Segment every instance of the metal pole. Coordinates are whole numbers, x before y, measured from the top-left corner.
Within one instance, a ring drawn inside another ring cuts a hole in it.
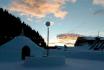
[[[49,42],[49,27],[47,27],[47,57],[49,54],[49,48],[48,50]]]
[[[49,45],[49,30],[50,22],[48,21],[46,22],[47,30],[47,43],[46,52],[46,56],[50,55],[49,54],[49,47],[48,49]]]

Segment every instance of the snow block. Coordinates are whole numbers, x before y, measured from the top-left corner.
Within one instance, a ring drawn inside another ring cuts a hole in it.
[[[65,65],[65,57],[52,57],[48,56],[50,57],[27,57],[26,60],[25,60],[23,65],[27,67],[39,67],[42,66],[40,67],[45,66],[61,66]]]

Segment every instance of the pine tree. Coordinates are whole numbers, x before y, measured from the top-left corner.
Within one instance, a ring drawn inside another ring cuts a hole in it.
[[[44,40],[40,34],[39,35],[38,31],[32,30],[32,28],[24,23],[23,21],[22,23],[19,17],[16,17],[9,13],[8,12],[7,10],[2,10],[4,9],[0,8],[0,45],[4,44],[9,41],[13,39],[15,37],[20,35],[22,30],[23,30],[24,34],[24,36],[28,37],[29,38],[34,42],[41,47],[45,47],[46,45],[46,44]]]

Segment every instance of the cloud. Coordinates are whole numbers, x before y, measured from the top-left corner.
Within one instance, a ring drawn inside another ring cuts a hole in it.
[[[68,13],[68,12],[64,10],[63,5],[65,5],[67,2],[74,3],[77,1],[75,0],[13,0],[11,4],[8,9],[13,12],[18,12],[22,14],[20,15],[34,16],[32,17],[42,18],[48,15],[49,14],[53,14],[55,17],[60,18],[64,18]]]
[[[71,33],[73,34],[67,33],[63,33],[65,34],[61,34],[57,35],[57,38],[62,39],[66,39],[67,38],[72,39],[70,38],[74,39],[75,38],[76,40],[76,37],[82,36],[78,34],[75,34]]]
[[[95,5],[99,5],[104,6],[104,0],[93,0],[93,4]]]
[[[76,1],[78,0],[69,0],[69,2],[74,3],[78,2]]]
[[[71,33],[73,34],[65,33],[63,34],[61,34],[57,35],[58,42],[62,43],[66,45],[70,45],[69,46],[73,44],[73,46],[79,36],[82,36],[78,34],[75,34]]]
[[[104,7],[104,0],[92,0],[93,4],[94,5],[98,5]],[[104,15],[104,9],[100,9],[96,11],[92,14],[95,15]]]

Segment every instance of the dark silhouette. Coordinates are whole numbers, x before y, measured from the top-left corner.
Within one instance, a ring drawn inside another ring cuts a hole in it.
[[[66,51],[68,47],[65,45],[64,46],[64,51]]]
[[[0,45],[1,45],[11,40],[15,37],[21,35],[21,32],[23,32],[24,36],[28,37],[29,38],[34,42],[41,47],[46,47],[46,44],[44,40],[40,34],[39,35],[38,31],[32,30],[32,28],[27,25],[23,22],[21,22],[20,18],[16,17],[9,13],[7,12],[9,11],[3,10],[1,7],[0,10]]]
[[[87,37],[78,37],[75,44],[73,45],[77,46],[81,46],[86,43],[88,43],[89,45],[93,45],[91,44],[95,41],[92,39],[87,39]],[[91,38],[93,38],[92,36]]]
[[[93,44],[95,41],[95,37],[88,37],[84,36],[82,37],[78,37],[76,41],[75,46],[83,46],[84,44],[93,45]]]

